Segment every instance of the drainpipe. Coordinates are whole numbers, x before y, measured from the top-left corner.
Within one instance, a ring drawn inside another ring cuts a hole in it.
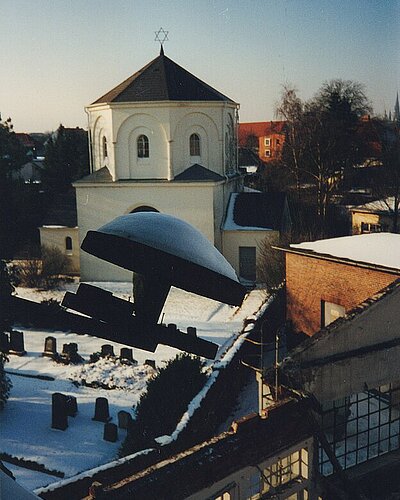
[[[172,163],[172,146],[173,140],[168,140],[168,164],[168,172],[167,177],[168,181],[170,181],[174,180],[174,175]]]
[[[236,172],[239,176],[240,173],[239,181],[238,179],[239,186],[237,184],[237,188],[240,186],[240,188],[243,192],[244,186],[244,182],[242,174],[239,171],[239,114],[240,104],[237,104],[236,107]],[[239,189],[236,190],[239,191]]]

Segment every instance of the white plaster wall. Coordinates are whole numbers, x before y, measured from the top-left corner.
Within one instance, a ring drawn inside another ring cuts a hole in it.
[[[73,228],[65,227],[39,227],[40,235],[40,242],[42,246],[56,247],[70,259],[71,265],[71,273],[79,274],[80,268],[80,263],[79,252],[80,248],[79,241],[79,232],[77,227]],[[65,241],[66,237],[71,237],[72,241],[72,251],[66,250]]]
[[[166,131],[163,125],[156,116],[149,113],[139,112],[132,115],[123,122],[118,131],[116,146],[116,166],[117,178],[122,179],[158,179],[167,178],[168,174],[168,140]],[[137,140],[140,135],[145,135],[149,141],[149,158],[137,158]]]
[[[226,143],[226,137],[231,137],[232,120],[236,131],[235,104],[221,103],[147,102],[149,103],[129,103],[106,105],[94,105],[87,108],[89,115],[89,124],[92,135],[93,163],[95,170],[103,167],[105,163],[102,157],[102,135],[107,138],[109,156],[107,165],[114,179],[134,179],[169,178],[171,169],[173,178],[194,163],[198,163],[222,175],[227,171],[231,172],[233,165],[227,170],[228,156],[230,162],[234,161]],[[137,159],[136,140],[140,134],[146,134],[150,142],[150,157],[146,159]],[[190,157],[189,138],[192,133],[197,133],[201,139],[201,157]]]
[[[107,166],[113,178],[116,179],[115,166],[115,162],[114,139],[112,131],[112,114],[109,107],[103,107],[94,111],[89,114],[89,126],[90,130],[93,160],[93,170],[98,170],[103,167]],[[105,137],[107,141],[107,150],[108,154],[107,158],[104,159],[102,143],[103,137]]]
[[[260,257],[260,249],[265,239],[268,239],[268,241],[271,245],[275,245],[279,243],[279,231],[266,230],[250,231],[241,230],[239,231],[223,231],[222,238],[223,245],[222,246],[223,254],[235,270],[237,275],[239,276],[239,247],[256,247],[256,260],[258,264]]]
[[[214,244],[213,184],[209,183],[198,184],[161,182],[155,183],[135,183],[123,185],[119,184],[97,187],[77,186],[77,203],[80,240],[81,243],[88,230],[95,230],[104,224],[123,214],[129,213],[136,208],[144,205],[153,207],[160,212],[170,214],[187,221],[199,230]],[[107,281],[120,281],[129,280],[132,275],[116,267],[93,257],[82,251],[81,256],[81,280],[86,281],[90,280]]]
[[[230,195],[233,192],[237,192],[238,188],[241,192],[240,186],[238,186],[237,179],[227,179],[226,182],[216,185],[214,189],[214,243],[216,247],[222,250],[222,233],[221,229],[223,224],[225,215],[226,215],[227,205],[229,201]]]

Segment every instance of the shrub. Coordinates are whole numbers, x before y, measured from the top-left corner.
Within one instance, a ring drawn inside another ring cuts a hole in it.
[[[54,287],[61,281],[65,281],[65,274],[70,270],[70,262],[69,257],[56,247],[42,246],[41,251],[41,259],[28,259],[20,266],[19,277],[22,285],[29,287],[40,287],[44,286],[48,288]]]
[[[42,268],[42,264],[40,259],[27,259],[19,266],[18,270],[18,274],[19,280],[21,285],[28,287],[40,287],[43,281],[41,272]]]
[[[281,236],[280,241],[272,242],[267,238],[263,240],[259,246],[259,255],[257,263],[257,274],[259,281],[265,285],[266,289],[270,292],[276,290],[285,278],[285,259],[284,252],[275,249],[270,245],[280,245],[284,246],[288,239],[286,235],[285,236]]]
[[[199,358],[186,354],[181,354],[166,363],[166,366],[159,369],[157,375],[148,382],[147,392],[142,395],[136,408],[136,417],[120,450],[120,455],[124,456],[149,446],[153,446],[153,441],[156,437],[173,432],[178,422],[186,410],[189,403],[203,386],[207,378],[203,370],[204,364]]]
[[[55,285],[58,282],[63,279],[63,276],[69,271],[70,267],[70,261],[68,257],[61,250],[56,247],[43,246],[41,254],[42,254],[42,268],[41,273],[44,281],[46,285],[51,286]]]

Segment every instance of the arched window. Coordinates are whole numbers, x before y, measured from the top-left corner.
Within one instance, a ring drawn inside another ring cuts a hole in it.
[[[200,156],[200,151],[201,153],[200,146],[200,138],[198,134],[194,133],[190,135],[190,156]]]
[[[72,251],[73,247],[72,240],[72,238],[68,236],[65,239],[65,247],[66,251]]]
[[[107,144],[107,140],[105,136],[103,136],[102,141],[103,159],[107,158],[108,156]]]
[[[147,136],[145,135],[140,135],[137,140],[137,154],[138,158],[148,158],[149,156],[149,140]]]

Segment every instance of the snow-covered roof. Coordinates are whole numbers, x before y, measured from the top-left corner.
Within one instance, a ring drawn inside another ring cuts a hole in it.
[[[352,208],[352,211],[358,211],[379,212],[390,212],[394,211],[395,205],[395,197],[389,197],[385,199],[377,200]]]
[[[228,205],[226,219],[223,226],[223,230],[230,231],[255,231],[280,230],[284,211],[285,195],[280,193],[244,192],[242,193],[232,193]]]
[[[353,261],[359,262],[396,269],[400,269],[400,235],[391,233],[373,233],[320,240],[312,242],[305,242],[297,244],[291,244],[290,247],[294,249],[304,250],[327,255],[339,258],[349,259]]]

